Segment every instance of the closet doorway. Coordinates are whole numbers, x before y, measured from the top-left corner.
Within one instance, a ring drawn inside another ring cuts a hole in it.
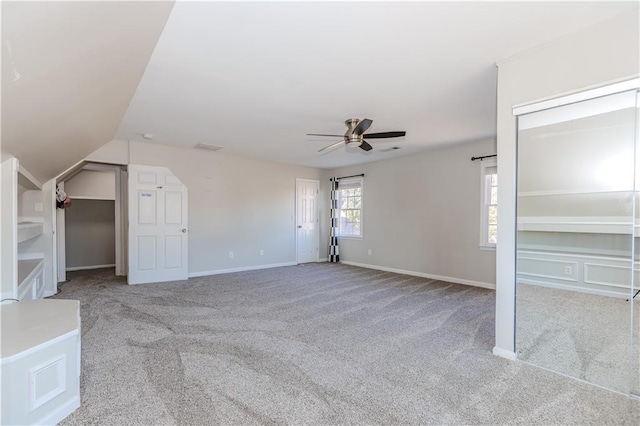
[[[86,163],[58,184],[72,200],[71,206],[63,210],[57,209],[58,282],[66,281],[66,271],[73,271],[115,267],[115,275],[126,275],[126,223],[123,219],[126,215],[122,182],[126,182],[126,172],[119,166],[94,163]]]

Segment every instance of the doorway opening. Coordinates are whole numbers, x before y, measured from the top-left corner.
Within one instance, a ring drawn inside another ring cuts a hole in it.
[[[126,250],[126,166],[84,162],[58,178],[57,184],[72,200],[71,207],[64,209],[56,209],[56,224],[57,282],[67,281],[66,272],[104,268],[115,268],[115,275],[126,276]]]

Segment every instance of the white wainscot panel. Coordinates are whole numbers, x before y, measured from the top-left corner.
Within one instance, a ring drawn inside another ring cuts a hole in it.
[[[562,260],[554,260],[546,258],[537,258],[529,256],[518,257],[518,274],[535,277],[548,278],[559,280],[577,282],[578,262]]]
[[[45,404],[66,391],[66,357],[64,354],[46,363],[29,370],[29,410],[32,411]]]
[[[609,264],[597,263],[584,263],[584,283],[589,284],[604,285],[626,289],[630,289],[631,275],[631,270],[630,265],[624,266],[618,266]]]
[[[631,289],[631,260],[626,258],[562,253],[545,251],[519,250],[517,256],[517,279],[518,283],[537,285],[565,290],[576,291],[613,297],[625,298],[629,296]],[[635,269],[635,281],[639,282],[640,276],[637,263]]]

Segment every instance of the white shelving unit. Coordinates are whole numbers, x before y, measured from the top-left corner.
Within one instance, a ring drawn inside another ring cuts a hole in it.
[[[42,186],[30,173],[21,166],[16,158],[11,158],[2,163],[2,264],[0,291],[2,300],[8,299],[27,300],[43,298],[44,292],[43,208],[44,204]]]

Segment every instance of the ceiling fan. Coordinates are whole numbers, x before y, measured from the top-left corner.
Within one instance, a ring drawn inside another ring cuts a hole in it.
[[[394,131],[374,133],[364,133],[372,125],[372,120],[366,118],[361,120],[357,118],[346,119],[345,123],[347,127],[347,130],[344,135],[320,134],[307,134],[307,136],[340,137],[343,139],[342,140],[318,150],[318,152],[328,152],[337,148],[343,145],[348,146],[358,147],[365,151],[370,151],[373,147],[364,139],[377,139],[401,137],[406,135],[406,131]]]

